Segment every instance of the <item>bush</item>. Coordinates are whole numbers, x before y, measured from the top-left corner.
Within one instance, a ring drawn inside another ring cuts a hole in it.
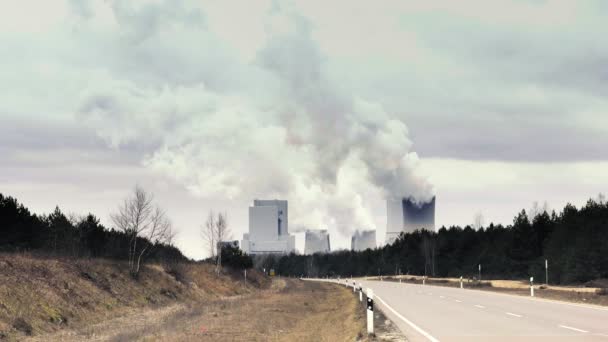
[[[245,269],[249,269],[253,267],[253,262],[252,258],[248,255],[244,253],[237,247],[230,246],[226,246],[222,248],[221,253],[222,264],[231,268],[240,270]]]

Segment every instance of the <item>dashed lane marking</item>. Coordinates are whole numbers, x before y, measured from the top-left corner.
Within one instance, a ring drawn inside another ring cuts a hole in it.
[[[572,330],[575,331],[584,333],[588,333],[588,331],[580,329],[573,327],[563,325],[559,325],[559,327],[566,329]]]

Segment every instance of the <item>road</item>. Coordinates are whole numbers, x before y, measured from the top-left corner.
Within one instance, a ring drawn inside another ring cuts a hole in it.
[[[375,303],[406,335],[412,341],[604,341],[608,342],[608,308],[562,302],[482,291],[446,287],[375,281],[359,280],[365,290],[372,289],[375,297]]]

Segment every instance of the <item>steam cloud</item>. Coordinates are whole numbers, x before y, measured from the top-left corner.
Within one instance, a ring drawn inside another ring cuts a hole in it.
[[[369,198],[412,196],[420,200],[428,200],[434,191],[425,178],[417,175],[418,156],[413,152],[406,125],[385,112],[381,105],[356,97],[341,90],[340,85],[325,68],[324,57],[313,39],[307,20],[290,10],[275,8],[268,14],[267,29],[268,38],[252,59],[243,62],[236,57],[203,25],[198,25],[196,19],[205,17],[185,8],[173,8],[164,26],[172,28],[170,33],[159,31],[161,17],[153,15],[155,8],[129,8],[111,6],[117,19],[128,17],[135,20],[117,20],[117,28],[123,35],[118,43],[128,63],[117,68],[129,68],[129,77],[119,79],[100,72],[88,88],[83,90],[77,112],[85,122],[96,127],[100,136],[114,147],[135,146],[145,148],[144,164],[180,182],[196,195],[207,197],[221,196],[235,199],[284,198],[290,201],[290,219],[294,227],[329,228],[348,236],[354,229],[375,227]],[[174,37],[197,46],[183,51],[175,47]],[[80,30],[94,30],[88,11]]]

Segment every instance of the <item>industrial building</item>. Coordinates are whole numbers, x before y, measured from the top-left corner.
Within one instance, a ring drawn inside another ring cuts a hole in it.
[[[435,196],[429,202],[416,202],[413,198],[391,199],[387,200],[387,229],[385,243],[390,244],[403,232],[413,232],[420,229],[435,230]]]
[[[288,233],[288,202],[285,200],[259,200],[255,199],[253,206],[249,207],[249,233],[245,233],[241,242],[241,249],[248,254],[286,254],[295,251],[295,237]]]
[[[310,255],[316,253],[326,253],[330,252],[330,245],[329,234],[327,230],[306,230],[305,235],[305,241],[304,254]]]
[[[376,230],[365,230],[361,231],[357,230],[351,239],[351,250],[356,251],[362,251],[368,249],[372,249],[376,248]]]

